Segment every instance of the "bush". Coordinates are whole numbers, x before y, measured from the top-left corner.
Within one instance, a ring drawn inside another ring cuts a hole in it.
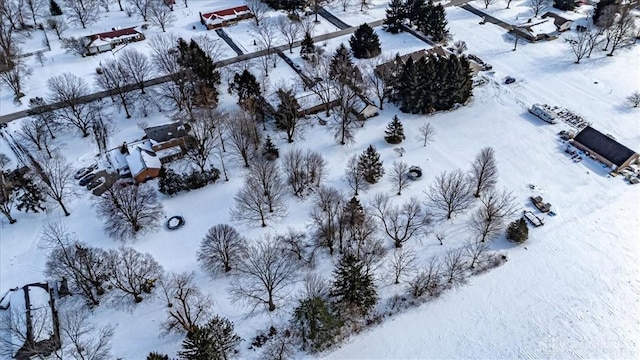
[[[528,227],[526,221],[522,218],[521,218],[511,223],[510,224],[507,230],[507,239],[511,240],[518,243],[524,243],[528,238]]]
[[[219,179],[219,170],[212,167],[212,168],[203,172],[196,170],[186,174],[179,174],[170,169],[162,168],[159,175],[159,180],[158,184],[160,192],[166,195],[173,195],[183,191],[187,191],[204,187],[210,183],[213,183]]]

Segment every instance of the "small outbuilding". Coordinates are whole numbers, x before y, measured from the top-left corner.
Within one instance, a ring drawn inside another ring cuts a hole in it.
[[[557,31],[562,32],[569,30],[570,30],[573,24],[573,20],[567,19],[556,13],[552,12],[547,12],[541,17],[544,18],[552,18]]]
[[[583,130],[578,133],[573,139],[572,144],[577,148],[587,152],[606,165],[615,171],[628,166],[639,158],[639,154],[627,147],[621,144],[611,137],[600,132],[590,126],[586,126]]]

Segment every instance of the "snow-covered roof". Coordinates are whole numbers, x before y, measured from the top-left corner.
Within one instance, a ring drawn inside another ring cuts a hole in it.
[[[30,307],[31,312],[32,326],[34,330],[34,341],[48,340],[53,333],[53,320],[51,315],[50,296],[47,290],[39,286],[28,286]]]
[[[534,36],[554,33],[557,29],[552,19],[548,19],[529,26],[527,26],[527,28]]]
[[[179,146],[174,146],[156,151],[156,154],[159,159],[163,159],[174,155],[179,154],[183,151],[182,150]]]
[[[160,159],[152,149],[152,144],[150,140],[142,140],[142,141],[126,145],[129,153],[126,157],[126,160],[132,176],[136,176],[146,169],[157,169],[161,168],[161,163]]]
[[[201,16],[204,21],[206,25],[216,25],[224,23],[222,22],[233,20],[241,16],[246,16],[252,14],[248,6],[245,5],[236,7],[212,12],[203,14]]]

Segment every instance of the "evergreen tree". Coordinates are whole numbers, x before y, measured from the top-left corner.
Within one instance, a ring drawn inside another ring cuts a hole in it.
[[[453,64],[452,79],[451,83],[455,86],[451,94],[453,104],[458,103],[465,103],[472,93],[472,75],[469,62],[465,57],[457,57],[451,54],[450,60]]]
[[[262,155],[268,160],[274,160],[279,157],[279,150],[273,143],[270,137],[271,136],[267,136],[265,143],[263,144]]]
[[[241,74],[235,73],[233,80],[229,87],[229,92],[235,92],[238,96],[238,104],[246,106],[250,104],[255,104],[256,99],[260,98],[260,86],[256,78],[252,73],[245,69]]]
[[[358,170],[362,173],[365,180],[369,183],[373,184],[380,180],[384,174],[384,170],[382,161],[380,159],[380,155],[377,151],[373,145],[369,145],[369,147],[360,155],[358,165]]]
[[[446,15],[444,7],[440,4],[436,5],[430,3],[424,7],[424,21],[420,21],[417,28],[426,35],[430,36],[436,42],[443,42],[449,35],[449,31],[447,28],[448,21],[446,19]]]
[[[425,0],[408,0],[405,9],[406,16],[409,20],[410,25],[416,24],[420,22],[421,20],[426,18],[425,11],[426,7]]]
[[[326,300],[319,296],[316,296],[299,301],[299,306],[295,308],[293,318],[293,326],[299,332],[302,342],[304,350],[321,351],[325,349],[331,345],[335,337],[339,332],[342,322]]]
[[[44,205],[46,202],[46,198],[39,187],[35,183],[31,177],[27,176],[27,174],[20,174],[19,170],[12,172],[20,177],[16,179],[17,181],[20,192],[16,199],[17,200],[16,209],[19,211],[32,212],[37,213],[46,209]]]
[[[377,56],[381,53],[381,49],[378,35],[375,32],[367,23],[365,23],[359,26],[351,37],[349,41],[354,57],[359,58],[371,58]]]
[[[192,40],[188,44],[184,39],[180,38],[178,44],[179,55],[177,61],[179,65],[188,70],[188,76],[194,76],[197,84],[200,88],[198,90],[201,97],[209,98],[216,104],[218,100],[218,95],[217,87],[220,83],[220,74],[210,56],[200,48],[196,41]]]
[[[63,13],[60,7],[55,0],[51,0],[50,3],[50,12],[52,16],[58,16],[63,14]]]
[[[405,138],[403,126],[396,114],[393,119],[387,126],[385,133],[385,139],[388,143],[393,144],[398,144],[402,142]]]
[[[362,315],[367,315],[377,302],[377,291],[371,274],[366,272],[364,264],[356,258],[353,254],[347,253],[341,258],[339,263],[334,271],[334,279],[333,286],[330,292],[330,296],[336,300],[336,302],[349,312],[353,312]]]
[[[187,360],[228,360],[235,351],[241,340],[241,339],[234,331],[234,326],[232,322],[225,318],[216,315],[203,326],[196,325],[194,330],[188,333],[182,344],[182,350],[178,353],[181,358]]]
[[[597,25],[599,24],[600,17],[605,9],[610,5],[616,4],[616,0],[600,0],[596,5],[593,15],[592,19],[594,24]]]
[[[575,9],[575,2],[572,0],[554,0],[554,4],[553,5],[554,7],[564,11],[571,11]]]
[[[404,5],[402,0],[391,0],[387,9],[386,10],[386,16],[383,22],[383,27],[386,31],[394,34],[402,31],[402,25],[405,18],[405,14]]]
[[[288,142],[291,143],[293,142],[296,129],[301,124],[298,120],[300,106],[292,89],[279,88],[276,92],[279,102],[275,113],[276,126],[281,130],[286,131]]]
[[[524,243],[528,238],[528,226],[526,222],[523,218],[521,218],[512,222],[509,226],[507,230],[507,238],[518,243]]]
[[[181,175],[176,173],[171,169],[161,167],[158,178],[158,189],[162,194],[169,195],[173,195],[185,189],[185,184],[184,177]]]
[[[307,31],[301,43],[301,49],[300,53],[302,58],[306,60],[311,60],[308,56],[315,53],[315,46],[313,40],[310,33]]]
[[[164,354],[161,354],[157,352],[152,352],[147,355],[146,360],[169,360],[169,359],[168,355]]]
[[[354,196],[344,207],[342,211],[343,219],[347,229],[350,233],[350,240],[356,240],[356,235],[363,227],[365,223],[365,214],[364,209],[358,199]],[[341,239],[341,252],[345,251]]]

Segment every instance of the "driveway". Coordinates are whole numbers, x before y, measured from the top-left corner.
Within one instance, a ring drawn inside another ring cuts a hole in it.
[[[96,173],[95,178],[105,177],[105,183],[92,190],[93,195],[97,196],[101,196],[105,192],[117,181],[119,177],[117,173],[110,173],[105,170],[101,170]]]

